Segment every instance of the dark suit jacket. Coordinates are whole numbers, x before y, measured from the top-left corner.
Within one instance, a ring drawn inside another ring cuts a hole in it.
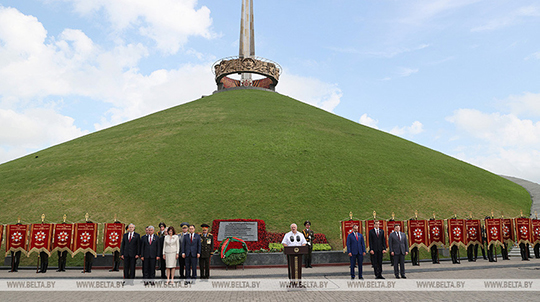
[[[149,235],[153,237],[151,246],[149,241],[149,237],[150,236],[144,235],[141,239],[140,250],[140,256],[146,258],[155,258],[160,257],[160,248],[161,250],[160,240],[157,235]]]
[[[157,236],[159,237],[160,245],[160,249],[159,254],[162,255],[163,253],[164,244],[164,240],[166,235],[166,232],[161,233],[161,232],[162,231],[158,232]]]
[[[401,254],[405,255],[406,252],[409,252],[408,245],[408,241],[405,234],[406,233],[400,232],[400,239],[398,239],[396,232],[392,232],[389,236],[389,248],[390,252],[394,252],[396,254]]]
[[[200,235],[195,233],[192,241],[190,238],[190,234],[185,235],[183,241],[182,246],[183,244],[182,253],[187,257],[197,257],[197,254],[201,254],[201,239]]]
[[[370,250],[381,252],[386,249],[386,242],[384,232],[383,230],[379,228],[379,236],[376,235],[375,229],[371,229],[369,232],[369,246]]]
[[[131,242],[129,240],[129,232],[128,232],[123,235],[123,238],[121,244],[120,254],[125,257],[134,257],[140,254],[140,236],[138,233],[134,232]]]
[[[356,237],[352,231],[348,236],[347,239],[347,253],[351,253],[353,255],[361,254],[362,255],[366,252],[364,239],[362,234],[358,233],[358,239],[357,241]]]

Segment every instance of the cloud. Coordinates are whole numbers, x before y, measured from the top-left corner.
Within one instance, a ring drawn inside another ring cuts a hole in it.
[[[34,108],[20,113],[13,110],[8,110],[0,109],[0,163],[32,152],[45,147],[56,144],[79,137],[89,132],[82,130],[74,125],[74,119],[60,114],[51,109],[39,108]]]
[[[540,8],[536,6],[527,6],[525,7],[521,7],[511,12],[504,12],[504,15],[491,20],[486,23],[486,24],[472,28],[471,31],[475,32],[482,31],[486,31],[493,30],[513,25],[519,22],[528,17],[540,17]]]
[[[73,99],[86,98],[91,102],[99,102],[107,104],[111,107],[94,127],[100,129],[199,98],[204,94],[210,94],[214,89],[210,61],[199,65],[187,64],[172,70],[157,70],[147,75],[140,74],[138,64],[143,57],[148,56],[148,49],[142,44],[120,44],[107,49],[95,43],[82,30],[72,29],[65,29],[57,36],[48,36],[44,26],[34,17],[25,15],[15,9],[0,7],[0,92],[0,156],[0,160],[6,160],[15,155],[20,156],[32,151],[78,137],[89,132],[75,126],[73,118],[61,114],[63,101],[68,105]]]
[[[540,135],[540,122],[520,118],[514,114],[486,113],[473,109],[460,109],[455,111],[453,115],[446,118],[449,122],[453,123],[461,134],[455,142],[465,142],[471,140],[475,143],[464,144],[458,147],[454,156],[458,158],[498,174],[513,176],[517,176],[540,183]]]
[[[352,54],[359,54],[378,57],[388,58],[392,58],[401,54],[421,50],[431,46],[428,44],[421,44],[413,48],[405,47],[392,47],[382,51],[370,51],[366,52],[350,47],[341,48],[337,47],[329,47],[330,50],[341,53]]]
[[[534,93],[526,92],[521,95],[511,95],[505,100],[500,101],[505,107],[509,108],[511,113],[518,116],[524,114],[531,116],[540,117],[540,93],[536,94]]]
[[[379,121],[372,118],[370,118],[365,112],[360,118],[359,123],[366,126],[376,129],[379,129],[377,125]]]
[[[199,98],[203,95],[209,95],[215,90],[214,81],[214,77],[210,69],[211,63],[206,64],[194,65],[189,64],[173,70],[157,70],[146,76],[142,75],[138,73],[128,72],[122,75],[123,86],[117,91],[119,95],[115,98],[109,101],[114,105],[106,114],[99,123],[95,124],[95,129],[100,129],[108,127],[161,110],[185,103]]]
[[[399,76],[402,77],[407,77],[413,74],[418,72],[420,70],[418,69],[406,68],[402,67],[398,72]]]
[[[337,84],[327,83],[315,78],[309,77],[304,77],[287,73],[286,70],[280,78],[280,82],[276,88],[276,91],[282,94],[291,96],[296,99],[320,108],[325,110],[331,112],[339,105],[343,93]]]
[[[398,136],[415,135],[422,133],[424,131],[422,123],[418,121],[414,121],[411,126],[403,127],[395,127],[391,130],[389,131],[390,133]]]
[[[516,146],[537,146],[540,142],[540,122],[533,122],[532,120],[520,119],[515,114],[488,113],[484,113],[478,110],[472,109],[460,109],[455,111],[453,115],[447,118],[448,121],[456,125],[459,130],[472,137],[482,140],[490,145],[501,147]]]
[[[75,11],[85,16],[91,16],[103,12],[116,33],[120,35],[134,27],[140,35],[152,39],[156,44],[156,48],[166,53],[173,54],[183,47],[191,36],[197,36],[209,39],[217,35],[211,30],[212,20],[210,16],[210,11],[205,5],[197,9],[197,0],[162,0],[158,1],[138,0],[118,0],[112,1],[96,0],[92,1],[82,0],[56,0],[73,3]]]
[[[400,20],[401,23],[419,25],[436,17],[442,14],[452,10],[456,10],[461,8],[475,3],[481,0],[433,0],[431,1],[418,1],[411,4],[407,2],[408,9],[407,12],[406,17]]]
[[[382,131],[390,133],[394,135],[403,137],[406,136],[416,135],[424,132],[423,124],[419,121],[415,121],[409,126],[402,127],[396,126],[389,130],[390,131],[382,129]],[[379,130],[378,125],[379,121],[370,117],[365,113],[360,118],[359,123],[366,126]]]
[[[540,60],[540,51],[538,52],[536,52],[526,57],[525,60],[533,59]]]

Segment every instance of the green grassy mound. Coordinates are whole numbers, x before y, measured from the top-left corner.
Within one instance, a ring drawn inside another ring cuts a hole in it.
[[[45,213],[47,221],[60,222],[66,213],[69,221],[83,221],[86,211],[94,222],[112,222],[115,213],[122,222],[134,222],[142,233],[141,226],[163,221],[178,227],[182,221],[198,224],[209,223],[214,219],[253,218],[265,220],[269,231],[287,231],[290,223],[311,220],[315,231],[325,234],[334,248],[339,248],[339,221],[348,217],[350,210],[360,219],[370,218],[374,209],[382,218],[389,218],[394,211],[397,219],[408,219],[417,209],[420,217],[429,218],[434,211],[438,217],[468,216],[471,211],[477,218],[493,211],[516,217],[521,209],[527,215],[531,203],[529,195],[522,187],[489,172],[387,133],[369,128],[277,93],[251,90],[242,90],[219,93],[70,141],[13,161],[0,165],[0,223],[14,223],[19,215],[25,223],[39,222],[41,213]]]

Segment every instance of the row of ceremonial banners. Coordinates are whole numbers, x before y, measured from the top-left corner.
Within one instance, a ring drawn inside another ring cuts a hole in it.
[[[20,251],[28,256],[33,252],[39,253],[44,252],[50,256],[53,252],[58,251],[60,252],[67,251],[73,256],[78,253],[84,253],[89,252],[97,256],[96,250],[98,239],[98,223],[77,223],[73,224],[65,223],[58,224],[42,223],[28,225],[26,224],[20,224],[6,225],[6,257],[9,252],[15,252]],[[103,235],[104,248],[103,253],[108,252],[120,251],[120,245],[125,226],[123,223],[105,223]],[[3,229],[4,225],[0,225],[0,242],[2,241]]]
[[[385,236],[388,244],[388,235],[393,231],[396,224],[400,226],[401,231],[408,235],[409,248],[422,247],[428,249],[435,245],[447,245],[448,247],[457,246],[467,247],[471,245],[487,243],[489,245],[502,245],[509,242],[532,244],[540,243],[540,220],[522,217],[518,218],[495,218],[482,220],[474,219],[436,219],[424,220],[412,219],[407,221],[385,220],[378,220],[380,228],[385,231]],[[360,232],[364,234],[366,247],[369,251],[369,231],[374,228],[374,224],[376,220],[368,220],[364,221],[356,220],[346,220],[341,222],[341,233],[343,248],[346,249],[346,241],[347,235],[351,232],[354,225],[358,225]],[[482,228],[485,232],[486,243],[482,239]],[[407,225],[407,230],[404,229],[406,223]]]

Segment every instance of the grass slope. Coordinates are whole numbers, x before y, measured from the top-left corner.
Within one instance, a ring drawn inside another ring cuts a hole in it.
[[[382,218],[389,218],[394,211],[397,219],[408,219],[417,209],[420,217],[429,218],[434,211],[439,217],[466,216],[471,212],[477,217],[487,215],[493,209],[497,215],[502,211],[507,216],[517,216],[520,210],[527,214],[530,208],[530,196],[524,189],[505,179],[466,163],[386,133],[366,127],[279,94],[252,90],[219,93],[70,141],[13,161],[0,165],[0,223],[13,223],[19,215],[27,223],[39,222],[43,212],[49,221],[60,222],[64,212],[70,221],[82,221],[87,211],[94,222],[111,222],[115,213],[121,221],[140,225],[157,224],[160,220],[176,226],[183,221],[199,224],[227,218],[256,218],[265,220],[269,231],[287,231],[289,223],[311,219],[315,232],[325,232],[334,248],[339,248],[339,221],[347,217],[350,210],[360,219],[370,218],[374,209]]]

